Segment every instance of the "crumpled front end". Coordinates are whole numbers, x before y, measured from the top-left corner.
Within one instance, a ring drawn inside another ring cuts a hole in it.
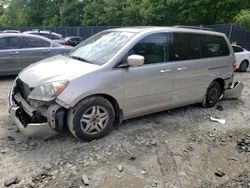
[[[62,107],[54,101],[46,102],[38,101],[29,99],[28,97],[34,88],[30,88],[28,85],[18,78],[17,78],[14,83],[10,91],[8,98],[8,108],[12,118],[19,129],[22,133],[30,137],[38,137],[47,138],[55,135],[62,131],[64,126],[66,109]]]

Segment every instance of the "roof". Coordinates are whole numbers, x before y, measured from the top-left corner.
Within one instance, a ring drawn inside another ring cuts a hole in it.
[[[26,31],[22,33],[38,33],[51,34],[59,36],[63,36],[62,35],[54,32],[41,30],[34,30],[30,31]]]
[[[45,40],[51,43],[54,43],[54,41],[45,37],[37,35],[34,35],[26,33],[0,33],[0,38],[3,37],[19,37],[24,36],[36,38],[41,38],[39,39]]]

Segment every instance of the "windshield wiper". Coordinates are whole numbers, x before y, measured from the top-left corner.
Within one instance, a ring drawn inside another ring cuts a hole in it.
[[[74,59],[88,63],[92,64],[94,64],[89,61],[81,57],[75,56],[67,56],[69,57],[73,59]]]

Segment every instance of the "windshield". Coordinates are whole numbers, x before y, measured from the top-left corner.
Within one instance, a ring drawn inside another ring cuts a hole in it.
[[[105,63],[109,60],[135,35],[135,33],[129,32],[124,32],[108,31],[106,32],[102,32],[95,35],[87,39],[78,46],[70,51],[68,54],[68,56],[79,60],[83,60],[89,63],[96,64],[100,65]]]

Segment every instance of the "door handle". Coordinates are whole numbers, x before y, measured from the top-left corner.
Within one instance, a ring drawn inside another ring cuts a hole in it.
[[[9,52],[9,55],[19,55],[19,52],[17,51],[13,52]]]
[[[43,53],[49,53],[51,51],[48,49],[46,50],[44,50]]]
[[[177,71],[182,71],[187,69],[187,67],[181,67],[177,68]]]
[[[169,69],[163,69],[159,72],[162,73],[167,73],[172,71]]]

